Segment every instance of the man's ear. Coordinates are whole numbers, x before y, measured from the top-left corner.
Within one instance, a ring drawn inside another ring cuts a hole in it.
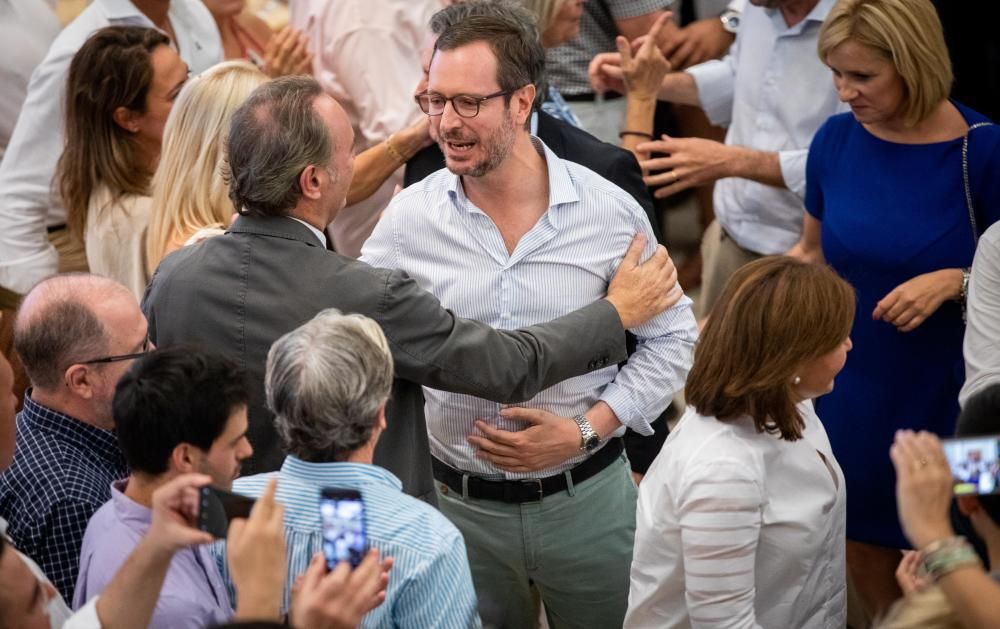
[[[113,119],[117,126],[130,133],[137,133],[139,130],[138,118],[139,114],[123,106],[118,106],[113,113]]]
[[[180,474],[196,472],[199,469],[200,453],[190,444],[182,442],[172,450],[170,459],[169,468]]]
[[[533,106],[537,93],[537,89],[535,85],[529,84],[517,90],[513,95],[512,101],[515,105],[514,109],[516,114],[516,123],[519,125],[525,125],[532,115]]]
[[[91,370],[87,365],[75,364],[69,367],[64,373],[64,381],[72,394],[83,399],[89,400],[93,398],[95,394],[94,385],[94,375]]]
[[[309,165],[299,174],[299,183],[304,197],[311,200],[318,200],[321,196],[321,192],[320,169],[314,165]]]

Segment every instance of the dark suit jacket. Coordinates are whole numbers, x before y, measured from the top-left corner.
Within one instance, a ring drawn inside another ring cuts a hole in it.
[[[649,191],[643,181],[641,171],[632,153],[614,145],[603,142],[586,132],[539,110],[537,136],[560,158],[585,166],[629,193],[645,210],[658,242],[665,245]],[[644,474],[660,450],[668,435],[667,418],[672,412],[670,407],[652,424],[655,432],[653,436],[643,437],[630,430],[625,435],[626,448],[632,469]],[[436,143],[420,151],[407,163],[404,178],[404,186],[408,186],[445,167],[444,157]],[[635,350],[635,338],[628,334],[629,354]]]
[[[623,330],[616,310],[605,299],[549,323],[513,331],[497,331],[481,323],[456,317],[401,271],[378,269],[326,250],[307,227],[289,218],[238,217],[227,233],[173,253],[160,264],[142,300],[151,339],[160,347],[190,342],[225,353],[246,367],[250,373],[249,438],[256,453],[244,466],[247,473],[276,470],[285,457],[264,398],[264,371],[267,352],[274,341],[326,308],[364,314],[381,324],[393,353],[397,378],[387,415],[388,429],[383,433],[375,453],[375,462],[399,476],[407,493],[426,499],[433,492],[421,384],[505,403],[524,401],[550,385],[624,359],[626,354]]]
[[[642,179],[642,174],[633,154],[617,146],[599,140],[585,131],[539,110],[537,135],[558,157],[584,166],[626,191],[639,203],[646,213],[658,242],[665,245],[659,223],[649,191]],[[404,176],[404,188],[445,167],[444,157],[437,145],[433,144],[417,153],[406,165]]]

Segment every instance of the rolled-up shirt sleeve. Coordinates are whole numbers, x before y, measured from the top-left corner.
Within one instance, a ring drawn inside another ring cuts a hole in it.
[[[722,60],[711,60],[691,67],[684,71],[693,77],[697,86],[700,104],[713,125],[720,126],[728,126],[732,119],[732,114],[735,90],[735,54],[739,41],[738,37],[729,53]]]
[[[806,168],[808,153],[808,149],[797,149],[795,150],[784,150],[778,152],[781,173],[785,183],[786,187],[804,202],[806,193]]]

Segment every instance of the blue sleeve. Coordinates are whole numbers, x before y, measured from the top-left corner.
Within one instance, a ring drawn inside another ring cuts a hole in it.
[[[991,225],[1000,220],[1000,179],[996,176],[1000,169],[1000,125],[985,126],[971,132],[969,139],[969,149],[968,154],[970,185],[978,216],[982,218],[986,224],[979,227],[982,233]]]
[[[823,165],[829,150],[827,140],[830,121],[828,120],[816,133],[810,145],[806,166],[805,199],[805,207],[808,213],[819,221],[823,221],[824,205],[822,182]]]

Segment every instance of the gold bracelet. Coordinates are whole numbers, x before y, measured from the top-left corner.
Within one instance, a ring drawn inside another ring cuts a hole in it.
[[[404,157],[400,151],[396,148],[392,142],[393,134],[384,141],[386,148],[387,152],[401,165],[406,163],[408,159]]]

